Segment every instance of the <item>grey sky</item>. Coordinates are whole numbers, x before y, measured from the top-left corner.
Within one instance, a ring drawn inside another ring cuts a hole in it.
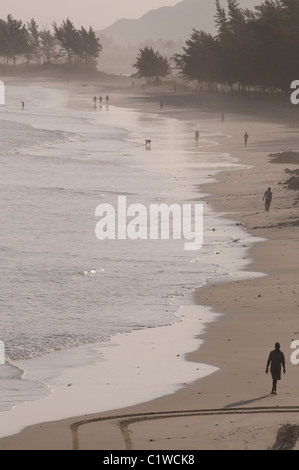
[[[74,22],[76,27],[85,26],[83,27],[93,26],[94,29],[101,29],[111,25],[115,21],[120,18],[138,18],[151,9],[158,8],[162,6],[169,6],[177,4],[181,0],[45,0],[1,0],[0,7],[0,17],[4,18],[10,13],[18,19],[22,19],[25,22],[34,17],[37,21],[40,27],[50,27],[53,20],[59,22],[68,17]]]

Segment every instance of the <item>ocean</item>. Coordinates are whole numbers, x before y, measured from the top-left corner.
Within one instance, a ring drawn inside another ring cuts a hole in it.
[[[1,320],[0,340],[5,344],[5,364],[0,366],[1,392],[0,411],[7,411],[19,404],[44,398],[51,394],[48,381],[50,371],[42,370],[32,379],[26,378],[26,361],[37,360],[54,353],[59,367],[59,352],[80,350],[81,345],[105,344],[116,334],[170,325],[180,320],[179,308],[195,289],[207,283],[236,278],[247,263],[246,252],[252,241],[244,229],[231,220],[220,217],[205,200],[208,181],[213,181],[219,171],[240,168],[235,158],[218,150],[219,142],[230,137],[220,132],[221,122],[211,120],[211,129],[200,134],[199,146],[195,145],[194,132],[199,123],[183,122],[168,115],[147,113],[115,106],[111,94],[109,106],[95,106],[86,87],[75,91],[31,85],[27,86],[6,86],[6,105],[0,108],[0,124],[1,260],[0,298]],[[183,239],[155,240],[99,240],[95,234],[97,219],[95,212],[98,205],[109,204],[117,209],[118,196],[126,196],[128,204],[140,204],[147,208],[152,204],[189,204],[202,203],[204,207],[204,244],[200,251],[185,251]],[[71,354],[66,367],[78,366],[78,355],[75,365]],[[152,139],[151,150],[144,148],[147,137]],[[81,357],[81,365],[92,359],[88,354]],[[20,100],[25,101],[25,108],[21,111]],[[51,374],[55,373],[55,365],[51,364]]]

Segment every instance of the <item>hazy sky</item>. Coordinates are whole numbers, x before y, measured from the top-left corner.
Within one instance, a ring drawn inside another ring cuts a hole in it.
[[[180,2],[180,0],[0,0],[0,17],[4,19],[10,12],[16,19],[21,19],[25,22],[34,17],[42,29],[47,26],[50,27],[53,20],[58,22],[69,17],[74,23],[76,27],[85,26],[83,27],[93,26],[94,29],[101,29],[111,25],[115,21],[120,18],[138,18],[148,11],[163,6],[171,6]]]

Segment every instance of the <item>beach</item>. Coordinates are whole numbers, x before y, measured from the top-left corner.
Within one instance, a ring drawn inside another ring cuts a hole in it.
[[[141,402],[136,397],[138,388],[131,382],[130,406],[115,405],[107,411],[84,414],[76,413],[76,407],[70,410],[71,417],[62,420],[49,412],[48,418],[13,435],[0,440],[0,450],[19,449],[139,450],[179,449],[210,450],[264,450],[273,448],[282,427],[288,425],[296,432],[298,411],[297,366],[291,363],[291,342],[299,339],[298,322],[298,209],[295,203],[297,193],[286,187],[286,168],[293,169],[299,167],[292,163],[272,163],[269,155],[284,150],[298,150],[298,124],[291,113],[284,112],[282,116],[247,109],[242,113],[242,108],[225,110],[225,119],[221,122],[219,109],[203,105],[199,108],[177,105],[177,99],[171,99],[171,93],[167,94],[163,110],[159,110],[159,97],[139,93],[138,100],[132,91],[112,94],[116,105],[165,116],[190,123],[190,127],[200,123],[200,134],[215,129],[230,138],[219,138],[217,149],[223,154],[231,155],[240,166],[230,170],[219,170],[209,183],[204,185],[205,201],[226,221],[250,234],[252,242],[239,253],[246,259],[236,262],[237,280],[208,283],[192,294],[194,303],[184,302],[179,312],[190,339],[186,348],[182,343],[177,347],[181,332],[179,328],[164,351],[158,352],[161,363],[173,345],[172,357],[177,356],[192,366],[185,385],[181,383],[172,393],[158,392],[159,397]],[[278,384],[278,395],[271,395],[271,376],[265,374],[266,360],[276,341],[280,342],[286,358],[286,374]],[[156,332],[153,328],[124,335],[122,341],[134,334],[136,351],[145,344],[153,344]],[[269,214],[264,211],[263,194],[269,186],[273,190],[273,200]],[[191,374],[203,364],[209,366],[211,373],[195,380]],[[61,388],[62,401],[68,401],[73,386]],[[153,391],[159,382],[159,371],[151,371]],[[205,314],[212,314],[213,321],[200,323]],[[248,147],[244,147],[243,135],[246,130],[249,135]],[[190,329],[184,320],[184,316],[192,319]],[[82,400],[89,400],[83,387]],[[112,382],[118,372],[114,368],[111,376]],[[197,317],[200,324],[198,330],[194,329]],[[169,367],[175,369],[175,362],[170,362]],[[299,446],[294,438],[293,449]],[[189,168],[185,178],[193,171]],[[285,445],[282,439],[277,445]],[[125,360],[130,365],[130,356]],[[147,341],[145,335],[152,335]]]

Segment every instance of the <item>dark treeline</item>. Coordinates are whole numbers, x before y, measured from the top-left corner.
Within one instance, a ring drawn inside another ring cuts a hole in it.
[[[95,68],[97,59],[102,49],[102,47],[91,26],[87,31],[83,26],[79,30],[75,28],[72,22],[68,19],[62,22],[60,26],[53,22],[53,30],[46,29],[40,30],[35,20],[33,19],[25,25],[22,21],[14,19],[12,15],[8,15],[6,20],[0,19],[0,56],[5,64],[13,63],[14,65],[20,61],[25,61],[28,63],[64,63],[81,65],[87,68]]]
[[[289,90],[291,81],[299,78],[299,0],[267,0],[255,7],[254,11],[240,8],[238,0],[227,0],[227,9],[223,8],[218,0],[216,0],[215,20],[218,33],[214,36],[203,31],[194,30],[190,38],[186,43],[182,54],[176,54],[174,60],[176,65],[184,77],[190,80],[198,82],[200,86],[216,90],[220,88],[243,91],[251,89],[269,93],[284,93]]]

